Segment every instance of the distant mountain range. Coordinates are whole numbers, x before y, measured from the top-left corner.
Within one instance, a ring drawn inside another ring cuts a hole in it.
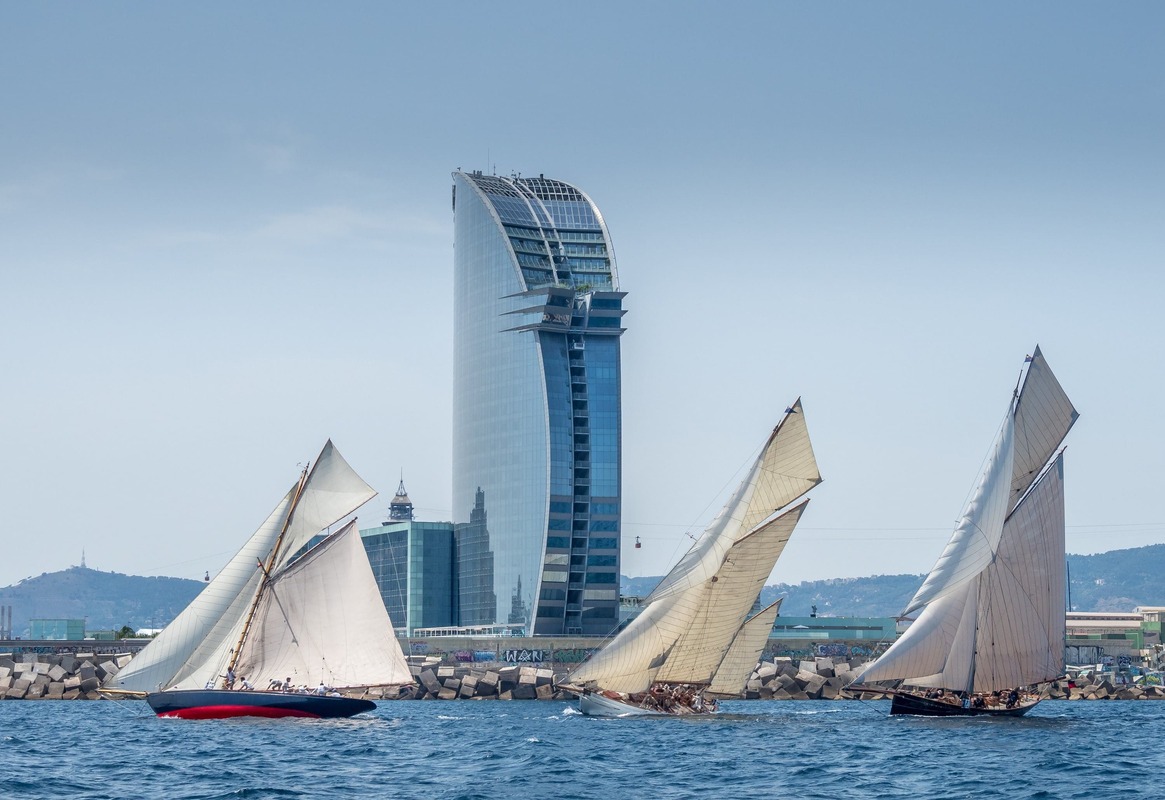
[[[27,638],[30,619],[86,619],[86,630],[115,630],[127,625],[135,630],[165,627],[202,589],[206,583],[190,579],[133,576],[78,567],[43,574],[0,589],[0,605],[12,606],[14,634]],[[1086,556],[1068,555],[1072,609],[1079,611],[1129,611],[1138,606],[1165,606],[1165,543]],[[892,617],[900,613],[921,583],[923,575],[882,575],[873,577],[836,579],[765,586],[760,599],[766,604],[783,595],[782,616],[808,616],[815,605],[820,616]],[[646,596],[663,577],[622,577],[622,590],[625,595]]]
[[[1071,610],[1088,612],[1129,611],[1138,606],[1165,606],[1165,543],[1086,556],[1068,555]],[[817,615],[871,617],[895,617],[903,610],[921,584],[925,576],[904,574],[854,578],[842,578],[765,586],[761,595],[762,603],[766,604],[785,596],[780,613],[784,616],[809,616],[816,605]],[[629,578],[624,575],[621,588],[624,595],[646,596],[663,576]]]
[[[127,625],[136,630],[144,628],[161,628],[175,617],[205,586],[205,582],[181,578],[132,576],[113,572],[104,572],[83,567],[71,567],[62,571],[43,574],[0,589],[0,605],[12,607],[14,636],[23,637],[29,636],[29,619],[86,619],[86,631],[115,630]]]

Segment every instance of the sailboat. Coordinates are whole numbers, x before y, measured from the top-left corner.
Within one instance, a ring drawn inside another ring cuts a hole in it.
[[[201,593],[102,690],[111,693],[142,695],[158,716],[205,719],[244,716],[277,717],[347,717],[376,708],[371,700],[342,696],[340,690],[371,686],[402,686],[413,680],[376,584],[353,519],[334,533],[320,535],[377,494],[347,463],[329,439],[313,465],[304,468],[298,480],[258,530]]]
[[[561,687],[579,696],[582,714],[614,717],[701,714],[716,711],[716,696],[738,696],[761,655],[780,604],[772,604],[749,619],[752,608],[809,501],[793,504],[821,481],[799,398],[770,434],[754,464],[721,511],[645,601],[642,612],[587,661],[568,674]]]
[[[938,716],[1021,716],[1040,700],[1024,689],[1062,677],[1064,669],[1065,524],[1062,450],[1060,446],[1078,415],[1037,346],[1016,389],[979,481],[945,549],[901,616],[917,614],[913,622],[885,653],[858,675],[850,690],[887,692],[870,682],[899,681],[900,687],[892,690],[891,714]]]

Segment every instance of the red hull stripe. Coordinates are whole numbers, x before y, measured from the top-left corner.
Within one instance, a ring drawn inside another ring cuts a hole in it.
[[[214,705],[188,708],[158,714],[159,717],[175,717],[185,719],[217,719],[247,716],[273,718],[288,717],[302,717],[319,718],[318,714],[292,709],[246,705]]]

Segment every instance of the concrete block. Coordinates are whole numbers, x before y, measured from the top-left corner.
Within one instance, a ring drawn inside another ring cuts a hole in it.
[[[513,700],[535,700],[537,696],[535,680],[532,675],[529,683],[519,683],[514,689],[512,693]]]
[[[58,665],[54,665],[49,670],[47,674],[53,682],[62,681],[64,677],[69,673]]]
[[[454,700],[457,696],[457,691],[443,687],[437,694],[438,699],[445,700]]]
[[[442,687],[440,682],[432,670],[425,669],[420,676],[420,682],[428,692],[435,694],[439,692]]]
[[[537,685],[535,691],[537,699],[544,700],[552,699],[554,692],[553,688],[549,683]]]

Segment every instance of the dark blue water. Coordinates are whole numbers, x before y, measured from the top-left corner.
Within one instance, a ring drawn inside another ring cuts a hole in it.
[[[1165,702],[1043,702],[1026,718],[934,720],[887,716],[888,702],[728,702],[718,717],[610,720],[582,717],[567,703],[540,701],[389,702],[367,716],[341,721],[281,720],[187,721],[155,718],[143,702],[0,702],[0,798],[190,798],[576,798],[789,797],[870,798],[1103,798],[1156,796],[1165,757]]]

